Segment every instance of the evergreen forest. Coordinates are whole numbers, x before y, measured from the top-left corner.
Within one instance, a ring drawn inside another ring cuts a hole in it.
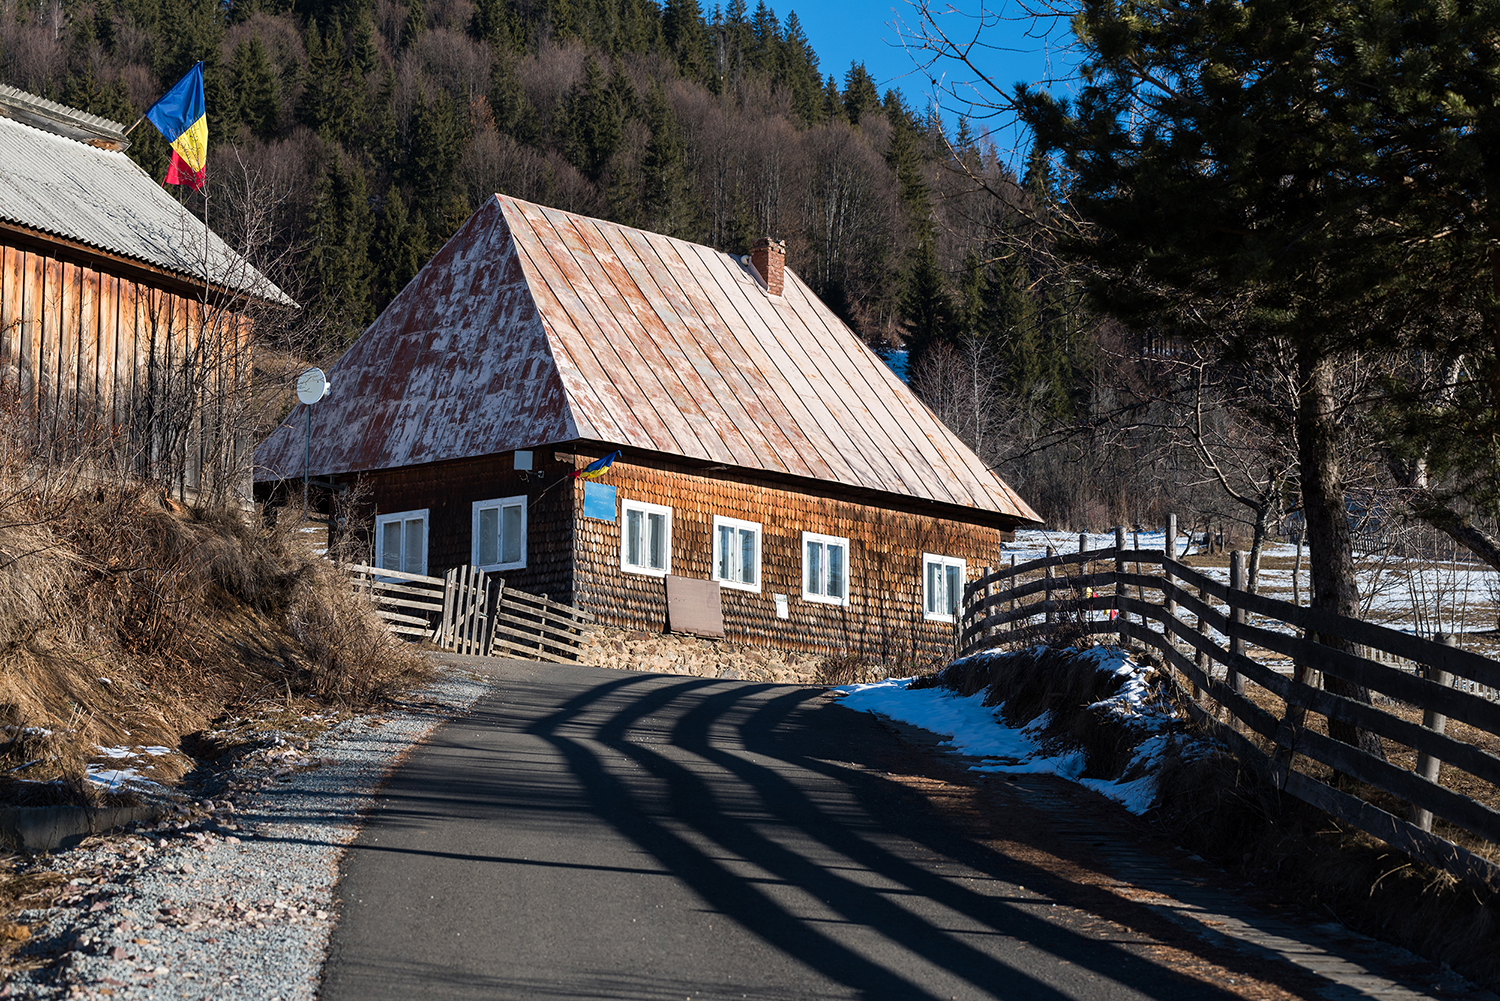
[[[792,11],[736,0],[709,13],[690,0],[349,0],[92,0],[19,0],[0,10],[0,82],[130,125],[197,61],[203,61],[210,143],[209,180],[211,225],[304,305],[299,316],[261,325],[263,339],[298,358],[331,363],[482,201],[495,191],[741,253],[760,235],[786,240],[789,266],[877,351],[906,350],[910,382],[932,407],[1045,514],[1074,522],[1125,517],[1118,504],[1142,496],[1128,480],[1134,464],[1090,433],[1082,440],[1096,469],[1117,466],[1118,476],[1076,482],[1076,456],[1038,447],[1104,406],[1094,375],[1098,334],[1067,295],[1030,232],[1047,212],[1053,180],[1040,157],[1017,176],[984,135],[878,86],[860,62],[825,73]],[[132,130],[130,154],[151,177],[164,177],[170,150],[148,123]],[[200,195],[172,187],[197,215]]]

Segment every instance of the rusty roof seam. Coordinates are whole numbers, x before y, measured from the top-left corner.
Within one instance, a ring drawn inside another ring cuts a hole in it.
[[[607,371],[587,338],[579,332],[581,343],[576,351],[566,335],[554,324],[552,331],[554,339],[564,344],[584,382],[595,395],[619,436],[624,438],[626,444],[641,445],[652,442],[651,436],[625,400],[616,398],[594,382],[591,374],[596,371],[606,385],[610,384]],[[535,274],[546,288],[548,294],[574,331],[578,331],[575,319],[561,299],[561,290],[554,287],[547,276],[549,265],[563,282],[567,283],[566,274],[560,269],[555,253],[542,237],[536,223],[523,207],[521,211],[522,218],[541,243],[546,259],[527,254],[536,269]],[[533,295],[539,290],[533,284]],[[624,410],[623,415],[617,412],[622,406]]]
[[[572,348],[558,333],[538,301],[538,311],[542,324],[545,338],[552,350],[554,361],[559,367],[568,406],[575,414],[576,423],[580,410],[589,423],[587,427],[579,424],[580,437],[607,438],[599,417],[614,425],[614,416],[591,383],[583,376],[581,367],[573,355]],[[538,291],[533,284],[541,266],[534,259],[529,246],[512,239],[527,277],[531,296],[536,300]],[[517,222],[530,228],[530,223],[524,217],[511,221],[501,209],[503,216],[513,236]],[[587,393],[586,398],[574,390],[574,384],[583,386]],[[550,287],[542,283],[550,298]],[[565,364],[568,372],[562,371]]]
[[[733,454],[719,438],[699,402],[689,390],[678,367],[667,357],[660,340],[648,333],[642,339],[660,361],[659,370],[652,369],[670,398],[679,400],[684,419],[703,453],[719,461],[733,458]],[[604,275],[645,333],[649,321],[637,308],[632,298],[639,300],[652,321],[661,326],[661,319],[646,300],[631,268],[610,243],[606,234],[594,220],[588,220],[584,239],[592,247],[595,237],[609,248],[619,266],[616,274],[604,267]],[[668,376],[679,391],[675,394],[662,380]],[[643,363],[650,365],[642,352]],[[637,351],[642,351],[642,345],[636,344]]]
[[[786,290],[789,286],[795,293],[798,280],[792,269],[784,269],[785,282],[781,306],[765,297],[753,307],[771,313],[788,328],[790,335],[784,344],[771,332],[771,339],[783,349],[793,370],[799,372],[818,371],[824,382],[834,389],[827,373],[821,371],[815,351],[822,356],[822,361],[845,381],[845,388],[854,389],[848,369],[838,367],[821,342],[827,339],[814,336],[798,337],[792,323],[793,317],[807,335],[814,333],[786,299]],[[869,442],[890,472],[889,485],[899,484],[908,491],[921,482],[916,470],[899,450],[895,442],[878,423],[863,423],[864,430],[870,435],[881,434],[887,446],[882,448],[880,439],[872,437]],[[858,424],[858,415],[849,410],[850,402],[836,391],[830,394],[835,398],[828,405],[831,414],[835,404]],[[795,350],[801,354],[804,364],[791,354]],[[822,398],[809,383],[809,391]],[[861,451],[868,463],[871,459]],[[835,417],[841,427],[844,423]]]
[[[899,392],[875,392],[886,407],[899,402],[909,416],[918,416],[911,408],[913,403],[922,408],[920,412],[946,440],[941,447],[927,435],[923,440],[912,440],[913,447],[927,456],[930,463],[934,457],[961,483],[967,481],[966,492],[971,499],[968,503],[981,499],[988,493],[982,486],[985,479],[996,480],[993,474],[974,458],[974,464],[967,460],[973,453],[915,394],[907,390],[887,365],[861,344],[876,366],[877,376],[887,383],[887,390],[901,388]],[[811,307],[824,323],[828,323],[827,309],[819,304],[804,286],[799,286],[799,292],[807,298]],[[899,416],[892,412],[892,416],[909,437],[911,425],[918,422],[900,420]],[[984,475],[976,476],[975,463]],[[953,463],[955,457],[961,463],[957,468]],[[954,498],[959,503],[965,503],[962,498]],[[975,486],[982,488],[977,493]]]
[[[663,397],[671,400],[665,385],[651,371],[629,331],[607,304],[606,295],[598,284],[599,276],[591,275],[588,261],[592,256],[604,280],[609,281],[609,273],[591,252],[582,253],[569,242],[568,232],[572,232],[584,251],[588,251],[587,241],[579,230],[578,216],[566,220],[569,229],[565,231],[549,216],[549,220],[562,237],[582,275],[594,303],[580,297],[580,302],[603,334],[609,326],[620,333],[618,339],[605,335],[602,339],[611,349],[620,366],[657,418],[666,434],[683,454],[695,454],[692,448],[686,447],[688,436],[700,455],[707,453],[690,426],[683,429],[687,438],[673,427],[670,417],[671,408],[663,408],[660,402]],[[639,363],[635,365],[619,343],[621,339]],[[650,382],[655,382],[656,392],[652,390]],[[643,379],[642,368],[649,380]]]
[[[697,315],[679,289],[669,289],[662,283],[662,277],[639,256],[645,270],[643,278],[650,282],[660,305],[652,305],[660,317],[662,308],[670,311],[676,323],[668,323],[666,316],[662,317],[666,330],[704,384],[708,397],[716,406],[704,409],[725,447],[737,456],[737,464],[753,466],[757,451],[746,430],[747,423],[764,435],[764,427],[751,416],[726,369],[748,385],[743,373],[730,362],[722,351],[717,352],[724,361],[722,365],[687,330],[691,324],[685,313],[697,320]],[[622,235],[633,248],[639,241],[663,269],[668,267],[644,231],[621,228]],[[682,339],[687,337],[695,350],[683,348]],[[745,420],[736,419],[730,408],[739,411]],[[785,463],[785,456],[778,455],[775,460]]]
[[[954,475],[946,460],[944,451],[933,447],[931,442],[925,442],[912,439],[909,430],[904,427],[902,423],[887,411],[907,441],[908,445],[935,471],[942,469],[948,470],[949,478]],[[839,322],[821,303],[817,302],[801,280],[793,274],[792,293],[804,301],[817,319],[831,334],[834,330],[829,325],[829,319]],[[947,476],[942,479],[944,489],[949,495],[951,501],[958,504],[971,503],[977,499],[973,490],[963,489],[961,494],[955,492]],[[902,392],[892,394],[889,385],[883,388],[887,391],[876,393],[877,397],[881,397],[881,404],[888,404],[890,395],[905,396],[906,387],[901,387]],[[875,358],[874,363],[887,370],[887,365]],[[893,448],[900,448],[893,436],[891,440]],[[861,367],[851,360],[851,367],[857,370]],[[866,388],[871,388],[869,382],[865,378]],[[920,478],[913,465],[913,474]],[[848,340],[848,338],[833,338],[839,340]],[[928,444],[926,450],[921,446]],[[868,351],[861,342],[861,347]],[[870,356],[873,360],[873,351]]]
[[[726,300],[740,323],[724,323],[726,335],[734,339],[769,386],[772,373],[791,390],[793,399],[803,410],[812,424],[827,438],[842,464],[849,470],[849,478],[859,478],[861,468],[864,475],[879,482],[884,480],[874,472],[876,467],[850,437],[842,421],[837,420],[828,404],[812,388],[806,372],[792,361],[787,348],[772,333],[768,324],[761,322],[761,326],[766,332],[766,338],[756,337],[749,320],[733,297],[721,295],[717,299]],[[781,365],[773,354],[773,347],[788,362],[787,366]],[[804,430],[802,437],[815,447],[815,439]],[[753,311],[758,305],[745,296],[745,304]],[[701,253],[718,254],[709,248],[701,248]],[[741,339],[737,330],[744,330],[747,336]],[[711,278],[719,285],[719,276],[715,273]],[[827,422],[819,416],[819,411],[828,418]],[[792,410],[792,418],[797,421],[797,414]]]
[[[768,453],[776,463],[784,464],[784,455],[770,438],[781,436],[784,450],[800,456],[755,391],[754,383],[745,370],[722,346],[713,331],[714,325],[693,300],[670,260],[665,256],[659,242],[664,240],[667,249],[676,250],[669,239],[638,230],[635,236],[658,262],[664,274],[653,273],[653,277],[696,349],[707,354],[710,343],[723,363],[708,356],[708,361],[720,380],[724,393],[714,396],[714,402],[728,417],[745,444],[751,459],[765,464]],[[729,414],[730,407],[738,411],[745,417],[743,423]],[[671,287],[664,285],[662,279],[670,279]],[[758,439],[750,438],[752,429]]]
[[[828,479],[846,479],[852,476],[852,470],[840,456],[845,474],[840,478],[836,465],[812,443],[806,428],[784,398],[776,398],[777,408],[772,408],[761,396],[748,373],[760,373],[761,369],[748,354],[712,301],[705,296],[702,303],[695,301],[692,287],[682,282],[676,271],[680,268],[690,273],[691,269],[674,242],[660,236],[677,260],[677,267],[663,254],[663,262],[702,324],[705,335],[718,347],[735,372],[746,384],[748,398],[765,416],[769,429],[750,415],[764,434],[773,429],[780,435],[785,447],[806,458],[806,452],[797,443],[805,443],[822,466],[829,470]],[[789,432],[775,412],[779,410],[791,424],[795,434]],[[714,315],[712,320],[704,313],[705,308]],[[648,239],[654,242],[655,234],[647,234]],[[801,406],[801,401],[794,398],[794,402]],[[726,336],[718,334],[722,329]]]

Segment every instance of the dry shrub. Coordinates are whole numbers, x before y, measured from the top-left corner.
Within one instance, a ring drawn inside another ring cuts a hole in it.
[[[308,657],[306,691],[323,701],[359,705],[396,687],[421,679],[428,670],[427,662],[410,647],[394,637],[375,614],[367,596],[355,593],[349,577],[332,564],[324,563],[300,582],[287,613],[287,626]]]
[[[8,440],[0,427],[0,723],[17,731],[0,730],[0,770],[23,765],[0,789],[0,801],[47,797],[93,802],[98,798],[83,778],[95,745],[180,745],[183,736],[203,729],[227,713],[251,710],[258,701],[299,697],[357,708],[422,678],[424,664],[409,649],[394,641],[368,604],[354,597],[350,583],[299,539],[294,525],[272,526],[254,512],[185,508],[157,489],[86,466],[45,461]],[[170,779],[182,770],[162,764],[155,774]],[[41,730],[54,735],[36,748],[28,745]]]
[[[825,656],[818,664],[815,673],[815,684],[837,686],[862,683],[883,679],[889,675],[884,669],[871,663],[859,654],[846,653]]]

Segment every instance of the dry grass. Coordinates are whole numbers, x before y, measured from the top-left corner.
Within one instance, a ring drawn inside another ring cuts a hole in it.
[[[426,665],[412,650],[394,640],[334,567],[311,552],[292,526],[268,525],[253,512],[186,509],[146,486],[104,476],[81,461],[66,467],[37,461],[14,442],[0,441],[0,801],[99,802],[99,796],[83,778],[89,760],[105,764],[94,746],[178,748],[184,739],[227,714],[244,715],[263,702],[293,702],[307,706],[364,706],[421,677]],[[193,764],[185,755],[157,756],[127,762],[144,775],[171,782]]]

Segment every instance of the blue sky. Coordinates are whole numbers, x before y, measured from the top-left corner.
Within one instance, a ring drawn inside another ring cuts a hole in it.
[[[832,74],[841,84],[852,59],[864,62],[882,94],[889,88],[899,88],[912,108],[924,108],[935,89],[930,77],[918,69],[912,53],[902,47],[903,36],[909,39],[923,27],[916,7],[901,0],[786,0],[768,3],[782,20],[794,9],[816,54],[823,76]],[[992,23],[984,30],[976,61],[994,82],[1008,88],[1018,82],[1036,83],[1065,76],[1071,63],[1065,48],[1071,38],[1065,21],[1038,21],[1026,15],[1016,0],[989,0],[987,14]],[[950,37],[972,36],[980,8],[976,0],[929,0],[932,11],[941,11],[940,22]],[[932,69],[941,85],[962,84],[973,75],[956,62],[939,60]],[[950,124],[959,109],[950,97],[939,102]],[[1002,122],[994,122],[995,140],[1004,147]]]

